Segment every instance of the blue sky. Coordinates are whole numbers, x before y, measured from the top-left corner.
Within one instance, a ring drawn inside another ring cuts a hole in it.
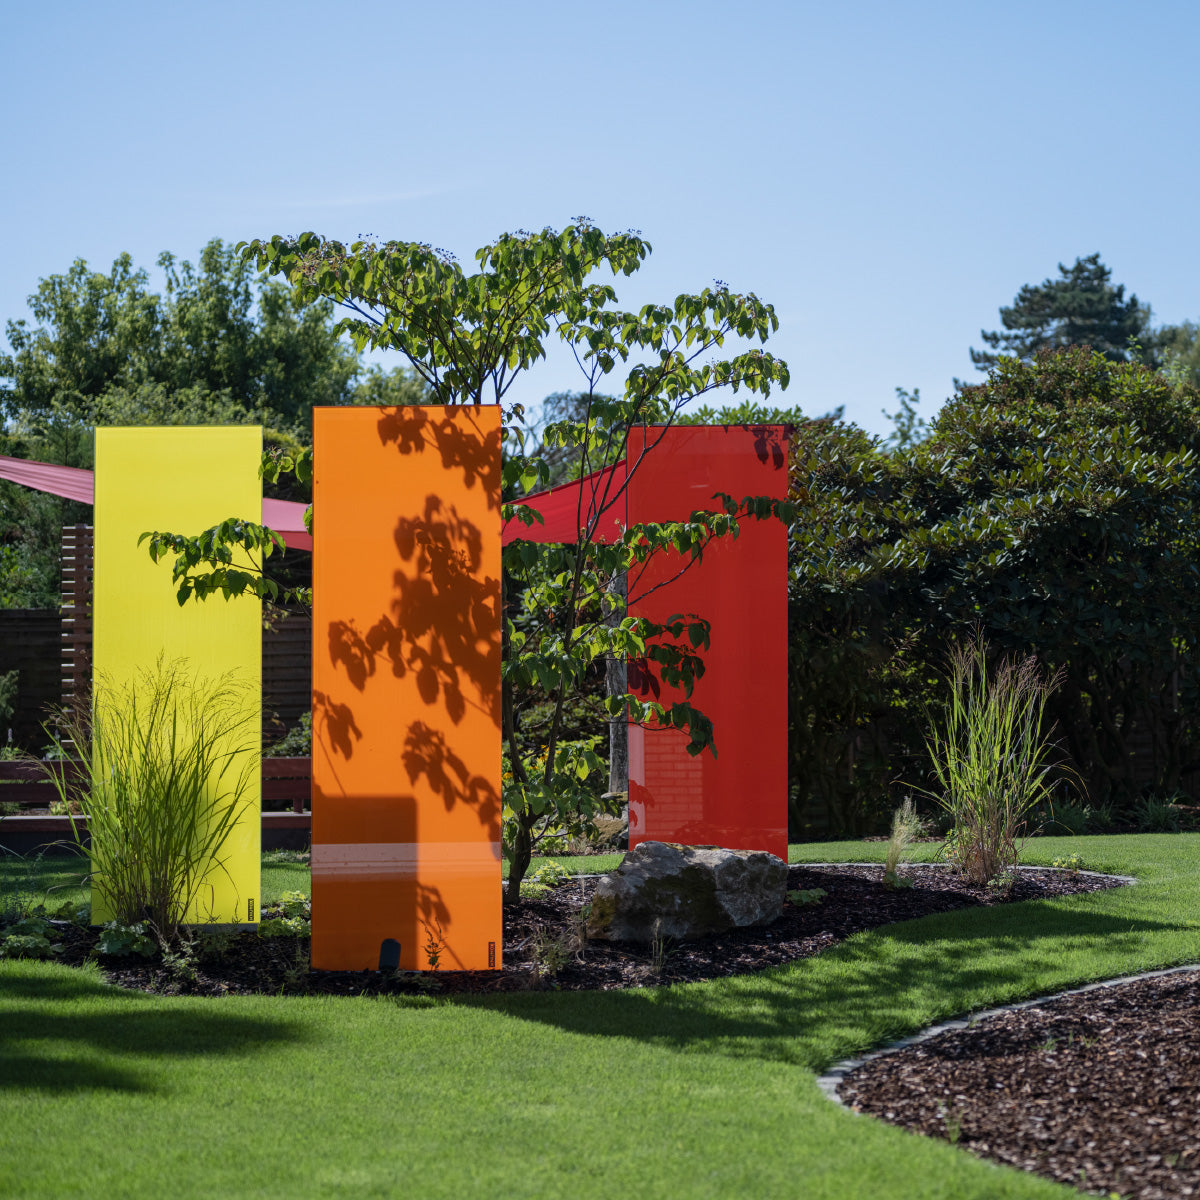
[[[782,326],[767,347],[790,363],[793,384],[779,399],[811,415],[844,403],[848,419],[883,433],[896,386],[919,387],[927,415],[951,393],[953,377],[976,378],[967,353],[1021,285],[1056,274],[1056,265],[1099,250],[1117,280],[1153,306],[1156,323],[1200,319],[1197,240],[1192,233],[1200,190],[1194,131],[1200,106],[1200,4],[1171,0],[1011,3],[753,3],[460,4],[134,3],[30,5],[0,0],[5,167],[0,186],[6,253],[0,280],[0,323],[23,315],[38,278],[65,270],[77,256],[104,271],[124,249],[148,269],[162,249],[192,259],[213,235],[233,241],[309,229],[348,241],[362,234],[434,243],[470,264],[474,250],[507,229],[561,226],[583,213],[607,230],[639,228],[655,249],[646,267],[618,287],[624,306],[667,300],[720,279],[774,303]],[[531,375],[520,398],[529,402],[579,382],[561,353]]]

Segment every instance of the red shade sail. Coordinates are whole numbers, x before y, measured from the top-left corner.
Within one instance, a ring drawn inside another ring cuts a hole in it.
[[[44,492],[86,504],[94,503],[94,479],[92,470],[62,466],[0,455],[0,478]],[[262,523],[282,536],[288,547],[312,551],[312,540],[304,525],[305,504],[264,498],[262,502]]]
[[[94,502],[94,476],[91,470],[49,464],[0,455],[0,478],[21,484],[30,488],[90,505]]]
[[[502,531],[502,544],[520,540],[538,543],[575,543],[580,529],[595,524],[592,540],[596,542],[616,541],[622,533],[625,522],[625,506],[623,492],[626,482],[626,465],[623,461],[573,481],[531,495],[515,503],[540,513],[544,522],[527,525],[515,517],[505,524]]]

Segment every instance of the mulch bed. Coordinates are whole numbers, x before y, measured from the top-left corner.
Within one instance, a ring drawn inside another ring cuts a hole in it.
[[[1101,988],[990,1018],[964,1030],[947,1032],[905,1050],[875,1058],[847,1076],[838,1092],[851,1107],[926,1135],[949,1140],[981,1156],[1099,1194],[1137,1197],[1141,1200],[1200,1196],[1200,972],[1185,972]]]
[[[790,867],[788,890],[824,889],[826,894],[817,904],[785,904],[781,917],[768,927],[735,930],[699,941],[666,945],[659,955],[636,943],[584,941],[580,938],[580,912],[595,888],[595,879],[574,880],[505,912],[503,969],[496,971],[381,974],[376,971],[310,971],[308,939],[239,933],[197,939],[191,959],[166,966],[160,959],[97,956],[95,931],[68,929],[61,961],[74,965],[95,956],[108,980],[122,986],[169,994],[221,995],[242,993],[303,994],[489,993],[538,989],[606,989],[681,983],[741,974],[811,956],[864,929],[958,908],[1093,891],[1114,885],[1104,878],[1051,870],[1021,871],[1008,894],[967,886],[944,867],[910,866],[903,868],[913,887],[885,890],[880,866]]]

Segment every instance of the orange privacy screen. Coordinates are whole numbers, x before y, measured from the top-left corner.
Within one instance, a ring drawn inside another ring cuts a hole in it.
[[[661,555],[628,574],[629,614],[661,622],[676,613],[693,613],[711,621],[711,647],[703,653],[706,671],[695,687],[691,702],[713,721],[717,755],[688,756],[683,731],[629,727],[629,795],[630,847],[651,840],[763,850],[787,859],[787,533],[781,521],[742,519],[740,537],[711,544],[700,563],[651,593],[650,589],[677,574],[682,564],[677,554]],[[714,493],[723,491],[739,501],[748,496],[786,497],[788,484],[786,428],[782,427],[689,427],[634,429],[629,442],[628,524],[687,519],[693,511],[717,509]],[[683,696],[656,678],[634,689],[635,672],[631,671],[631,689],[646,694],[660,689],[663,703]],[[633,466],[644,449],[648,456],[638,469]]]
[[[501,967],[500,732],[500,420],[498,407],[407,407],[379,409],[317,408],[314,427],[312,962],[316,969],[375,969],[385,940],[399,942],[401,969],[481,969]]]

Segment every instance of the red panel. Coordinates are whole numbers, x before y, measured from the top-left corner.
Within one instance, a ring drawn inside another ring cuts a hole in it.
[[[711,647],[704,655],[707,670],[693,692],[692,703],[713,720],[717,755],[688,756],[681,731],[629,727],[629,791],[630,847],[651,840],[769,851],[787,861],[787,534],[782,522],[742,519],[740,536],[710,545],[701,562],[670,583],[682,565],[677,555],[660,555],[629,578],[630,613],[662,622],[675,613],[694,613],[712,622]],[[628,523],[687,519],[693,511],[715,509],[714,495],[786,497],[788,484],[786,427],[680,427],[635,431],[629,443],[629,462],[648,454],[628,482]],[[655,679],[664,701],[681,694]]]
[[[315,408],[312,817],[313,966],[322,969],[374,969],[385,938],[401,943],[400,967],[428,970],[427,942],[438,941],[441,970],[501,967],[500,748],[500,428],[498,407],[413,407],[398,408]]]
[[[516,504],[536,510],[543,516],[543,522],[527,525],[515,517],[504,524],[502,539],[505,545],[517,540],[539,543],[575,543],[581,529],[594,522],[592,540],[596,542],[616,542],[623,532],[626,506],[622,491],[625,481],[625,465],[623,461],[577,480],[531,495]]]

